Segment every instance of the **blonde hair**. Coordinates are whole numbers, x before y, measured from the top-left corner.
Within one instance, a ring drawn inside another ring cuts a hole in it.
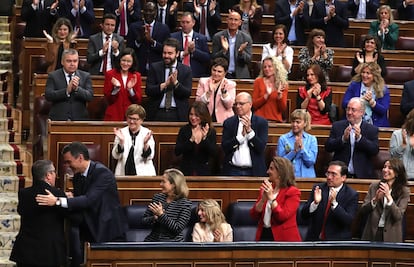
[[[377,10],[377,18],[380,22],[381,18],[380,17],[380,12],[384,9],[386,9],[388,11],[389,15],[389,22],[390,24],[393,23],[393,19],[394,21],[392,10],[390,6],[388,5],[381,5]]]
[[[164,173],[171,184],[175,185],[174,192],[176,200],[177,199],[183,198],[187,198],[189,193],[189,189],[186,183],[186,180],[183,173],[180,170],[172,168],[164,171]]]
[[[260,72],[259,77],[263,77],[263,64],[266,60],[270,60],[273,66],[274,71],[275,85],[277,86],[280,84],[286,84],[287,82],[287,77],[288,73],[284,66],[282,62],[275,57],[273,56],[269,56],[265,58],[264,58],[262,62],[262,66]]]
[[[217,229],[223,233],[223,229],[221,229],[222,223],[226,223],[226,219],[224,215],[218,202],[212,199],[206,199],[199,203],[198,208],[198,209],[202,208],[204,210],[206,217],[206,222],[200,222],[200,225],[204,228],[205,228],[207,223],[209,225],[212,232],[213,232]]]
[[[291,113],[290,117],[290,121],[292,122],[297,119],[303,120],[305,123],[305,131],[307,131],[311,130],[311,116],[309,112],[305,109],[296,109]]]
[[[73,34],[74,34],[72,25],[69,19],[62,17],[56,21],[52,28],[51,35],[53,38],[55,43],[60,43],[61,41],[62,40],[58,39],[58,31],[61,26],[64,26],[68,27],[68,35],[65,39],[65,42],[70,42]]]
[[[382,76],[381,75],[381,69],[379,65],[377,63],[373,62],[369,62],[367,63],[363,63],[360,69],[360,72],[355,75],[352,79],[354,81],[361,82],[362,80],[362,73],[365,68],[369,69],[373,75],[373,88],[375,92],[375,94],[378,98],[382,98],[384,96],[385,82]]]

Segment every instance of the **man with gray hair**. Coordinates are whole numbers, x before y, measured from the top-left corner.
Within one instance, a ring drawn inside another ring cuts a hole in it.
[[[91,79],[89,73],[84,71],[78,70],[79,58],[78,52],[74,49],[70,49],[63,51],[61,60],[62,68],[49,73],[48,78],[46,83],[45,96],[48,101],[53,104],[49,113],[49,119],[56,121],[80,121],[89,119],[86,103],[93,99],[93,92]]]
[[[339,160],[344,162],[348,167],[348,177],[353,178],[375,178],[373,175],[373,166],[371,160],[371,158],[377,154],[379,150],[378,129],[377,127],[362,120],[365,110],[364,100],[358,97],[354,97],[349,102],[346,109],[346,120],[343,120],[333,123],[329,137],[325,145],[325,150],[328,152],[334,152],[333,160]]]

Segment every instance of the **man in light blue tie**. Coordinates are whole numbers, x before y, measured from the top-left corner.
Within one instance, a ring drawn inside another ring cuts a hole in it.
[[[378,133],[378,129],[377,127],[362,120],[365,110],[365,103],[360,97],[354,97],[348,103],[346,111],[346,120],[337,121],[332,126],[330,135],[325,145],[325,150],[328,152],[334,152],[333,160],[339,160],[345,162],[348,166],[348,177],[353,178],[375,178],[373,174],[373,166],[371,160],[371,158],[377,154],[379,150]]]

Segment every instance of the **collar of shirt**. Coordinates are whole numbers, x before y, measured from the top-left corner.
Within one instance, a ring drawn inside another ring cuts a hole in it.
[[[246,114],[250,117],[250,121],[252,117],[253,112],[252,114],[251,110],[249,114]],[[241,120],[240,116],[238,116],[239,122],[241,122]]]
[[[294,137],[295,135],[291,129],[288,134],[290,138],[291,137]],[[306,138],[305,131],[302,132],[302,137],[305,138]]]
[[[191,39],[192,41],[193,36],[193,32],[195,31],[192,30],[188,33],[186,33],[182,32],[184,41],[185,39],[185,37],[188,36],[190,41]]]
[[[356,125],[360,127],[362,123],[362,118],[360,122],[359,120],[359,122],[354,125]],[[350,123],[349,125],[352,127],[352,126]]]
[[[91,161],[89,159],[88,164],[88,165],[84,172],[81,174],[86,177],[88,176],[88,173],[90,166]]]
[[[158,10],[162,9],[161,8],[165,10],[163,11],[167,10],[167,4],[163,6],[157,5]]]
[[[64,70],[64,68],[62,68],[63,71],[66,78],[68,78],[68,75],[72,75],[76,74],[76,71],[72,73],[69,73]]]
[[[153,30],[154,26],[154,25],[156,21],[154,20],[150,23],[148,23],[144,21],[145,26],[146,25],[150,25]]]
[[[342,183],[340,186],[336,187],[332,187],[333,190],[337,193],[340,191],[344,184]],[[329,191],[331,189],[330,187]]]
[[[106,40],[106,36],[110,35],[109,36],[109,39],[112,40],[113,34],[111,33],[112,34],[107,34],[104,32],[102,32],[102,36],[103,40]]]

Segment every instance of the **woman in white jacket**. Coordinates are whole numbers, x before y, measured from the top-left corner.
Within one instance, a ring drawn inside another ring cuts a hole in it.
[[[126,117],[128,126],[120,129],[118,128],[114,128],[115,139],[112,151],[112,155],[117,161],[117,165],[115,171],[115,175],[120,175],[155,176],[156,174],[155,168],[152,160],[155,154],[155,142],[152,135],[152,131],[142,125],[146,115],[145,109],[141,106],[137,104],[131,104],[126,111]]]
[[[272,35],[273,43],[268,43],[263,46],[262,57],[262,61],[269,56],[275,57],[281,61],[286,70],[290,73],[293,61],[293,57],[294,53],[292,47],[288,46],[288,35],[287,31],[286,26],[282,24],[275,25]]]

